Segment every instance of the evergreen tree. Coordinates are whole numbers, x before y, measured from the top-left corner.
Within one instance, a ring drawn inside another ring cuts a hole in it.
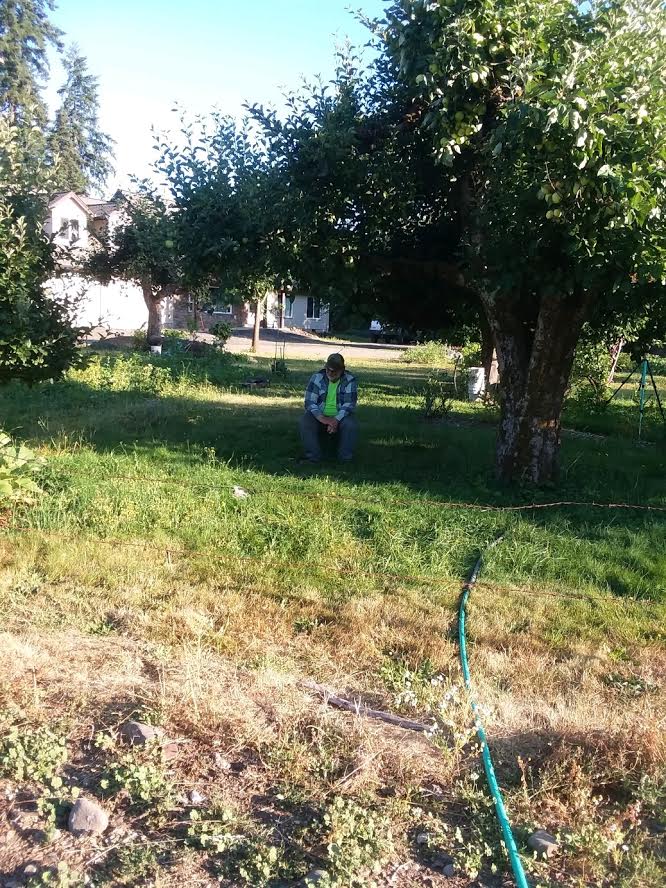
[[[39,130],[20,127],[10,121],[8,116],[0,115],[0,331],[0,385],[12,380],[21,380],[31,383],[59,377],[77,357],[77,341],[81,332],[71,324],[75,306],[69,301],[56,299],[49,295],[43,284],[54,274],[54,246],[44,237],[43,222],[47,212],[47,196],[53,189],[50,172],[40,151],[43,136]]]
[[[111,161],[113,140],[100,129],[98,114],[99,107],[97,78],[88,71],[87,62],[76,46],[71,46],[64,59],[66,82],[58,91],[61,101],[49,139],[50,152],[56,163],[56,179],[59,189],[86,192],[95,187],[102,188],[107,178],[114,171]]]
[[[48,19],[49,12],[54,9],[54,0],[0,0],[0,111],[19,126],[24,124],[45,127],[47,119],[47,109],[41,95],[42,80],[48,75],[47,51],[49,44],[59,48],[61,33]]]

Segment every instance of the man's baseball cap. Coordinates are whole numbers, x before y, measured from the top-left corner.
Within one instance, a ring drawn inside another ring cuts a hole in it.
[[[342,355],[338,353],[334,353],[328,356],[325,366],[325,368],[334,372],[344,371],[345,367],[344,359]]]

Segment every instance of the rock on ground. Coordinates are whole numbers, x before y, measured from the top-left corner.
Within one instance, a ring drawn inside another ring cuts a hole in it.
[[[99,804],[92,800],[84,798],[79,798],[74,804],[69,815],[68,826],[69,830],[76,835],[89,834],[100,834],[104,832],[108,826],[109,818],[107,814]]]
[[[536,830],[528,839],[527,846],[538,854],[548,858],[552,857],[557,851],[559,846],[556,838],[544,830]]]

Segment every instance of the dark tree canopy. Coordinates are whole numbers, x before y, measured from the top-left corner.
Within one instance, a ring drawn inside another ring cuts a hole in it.
[[[48,139],[50,152],[56,163],[55,180],[58,189],[63,191],[88,192],[94,189],[101,189],[112,172],[113,140],[101,130],[99,122],[98,79],[88,71],[86,59],[81,55],[76,46],[72,46],[65,55],[63,62],[66,75],[65,83],[58,91],[61,101]]]
[[[0,112],[8,115],[16,124],[38,125],[44,128],[47,118],[47,110],[41,95],[41,89],[49,71],[47,52],[49,45],[60,48],[61,32],[49,21],[49,12],[54,9],[54,0],[4,0],[0,5]]]

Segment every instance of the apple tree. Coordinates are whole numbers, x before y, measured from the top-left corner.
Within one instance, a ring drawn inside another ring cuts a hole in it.
[[[460,271],[481,300],[497,346],[503,398],[496,454],[497,473],[505,480],[553,481],[557,474],[562,406],[577,342],[584,324],[632,322],[638,316],[664,317],[664,261],[666,257],[666,233],[663,216],[666,173],[666,11],[659,0],[608,0],[583,4],[565,0],[402,0],[390,3],[384,19],[371,25],[402,87],[408,90],[421,132],[429,135],[433,154],[448,173],[448,202],[460,228]]]

